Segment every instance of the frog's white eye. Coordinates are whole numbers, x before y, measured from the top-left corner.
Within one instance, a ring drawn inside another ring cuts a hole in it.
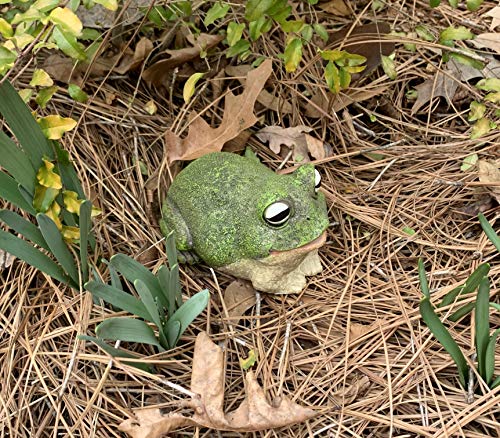
[[[290,217],[291,211],[290,207],[285,201],[279,201],[269,205],[265,210],[263,216],[264,220],[271,226],[278,227],[286,223],[286,222]]]
[[[321,176],[318,170],[316,169],[314,169],[315,175],[315,191],[317,192],[321,184]]]

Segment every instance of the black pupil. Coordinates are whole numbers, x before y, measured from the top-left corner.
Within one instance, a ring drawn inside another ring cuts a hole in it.
[[[278,223],[284,220],[288,217],[289,213],[289,208],[285,208],[284,210],[274,216],[270,218],[269,219],[270,222]]]

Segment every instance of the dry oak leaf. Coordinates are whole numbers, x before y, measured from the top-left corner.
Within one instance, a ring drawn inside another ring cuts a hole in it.
[[[237,409],[225,415],[223,411],[224,393],[224,378],[225,374],[224,355],[222,349],[212,342],[206,332],[201,332],[197,337],[195,344],[192,370],[191,389],[196,395],[191,400],[183,402],[181,406],[194,408],[194,413],[190,418],[178,413],[162,414],[159,408],[146,408],[135,411],[136,419],[129,419],[120,424],[119,429],[127,433],[133,438],[159,438],[163,435],[178,428],[188,426],[196,426],[212,428],[218,430],[242,432],[249,432],[282,427],[302,422],[315,416],[316,412],[311,409],[300,406],[286,397],[278,398],[269,403],[263,390],[259,385],[255,376],[251,371],[246,374],[245,381],[245,387],[246,397]]]
[[[307,133],[313,129],[303,125],[287,128],[282,128],[278,126],[269,126],[260,130],[256,135],[262,142],[269,142],[270,149],[278,155],[282,145],[292,149],[292,155],[295,161],[299,161],[306,162],[310,161],[308,155],[311,154],[314,158],[319,159],[325,158],[325,150],[322,141],[315,138]]]
[[[224,293],[224,302],[228,312],[228,316],[232,318],[231,323],[238,324],[241,316],[250,308],[255,305],[256,299],[255,290],[250,282],[239,279],[232,282],[226,289]]]
[[[500,6],[497,6],[492,9],[483,15],[488,16],[493,18],[490,26],[490,30],[492,30],[495,28],[500,25]]]
[[[412,107],[411,113],[415,114],[421,107],[434,98],[441,96],[445,98],[450,105],[459,85],[459,82],[456,78],[450,77],[449,72],[445,73],[438,71],[435,76],[428,79],[415,87],[418,93],[417,98]]]
[[[494,51],[498,54],[500,54],[500,33],[484,33],[476,36],[472,42],[476,47],[481,48],[486,48],[490,49]]]
[[[352,14],[352,11],[349,5],[343,0],[334,0],[318,4],[319,8],[325,12],[329,13],[333,15],[342,16],[348,16]]]
[[[156,85],[160,85],[166,77],[169,71],[180,65],[199,57],[201,52],[209,49],[215,46],[224,39],[224,35],[211,35],[201,33],[195,41],[193,38],[188,37],[188,41],[194,46],[176,50],[166,50],[164,53],[168,54],[168,59],[163,59],[155,63],[144,71],[142,77],[146,81]]]
[[[133,53],[126,53],[120,61],[119,65],[112,69],[116,72],[120,74],[124,74],[129,71],[137,69],[143,62],[148,56],[153,49],[153,43],[147,37],[142,37],[137,44]]]
[[[500,203],[500,160],[496,162],[485,160],[480,160],[477,162],[478,168],[479,180],[486,185],[486,186],[490,191],[493,197]]]
[[[245,89],[242,94],[236,96],[230,91],[226,94],[224,112],[222,122],[218,128],[213,128],[198,114],[193,114],[187,137],[182,139],[171,131],[167,131],[166,140],[169,162],[181,160],[193,160],[211,152],[221,151],[226,142],[238,136],[241,132],[255,124],[258,120],[255,115],[253,109],[258,96],[272,72],[272,60],[266,60],[257,68],[249,72],[247,76]]]

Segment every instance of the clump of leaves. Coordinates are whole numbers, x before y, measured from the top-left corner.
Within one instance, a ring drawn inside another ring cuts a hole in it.
[[[492,389],[500,384],[500,376],[494,378],[496,341],[500,332],[500,328],[496,329],[490,337],[489,308],[500,310],[500,306],[495,303],[489,302],[490,288],[490,283],[487,276],[490,268],[489,264],[483,263],[474,271],[464,284],[450,291],[443,299],[438,307],[447,306],[460,299],[460,295],[471,293],[478,288],[476,301],[462,307],[450,315],[448,319],[455,322],[475,309],[475,341],[477,360],[477,371],[488,386]],[[464,355],[457,343],[441,321],[430,301],[431,298],[423,262],[420,258],[418,265],[420,284],[423,295],[420,305],[420,312],[423,320],[428,327],[452,358],[458,369],[460,382],[463,388],[467,388],[469,381],[469,367]],[[484,231],[496,248],[500,251],[500,239],[484,216],[480,213],[479,218]]]
[[[483,2],[483,0],[467,0],[467,7],[470,11],[474,11],[478,9]],[[430,0],[429,3],[431,7],[437,7],[441,4],[441,0]],[[456,8],[458,7],[459,1],[457,0],[448,0],[448,4],[449,3],[451,7]]]
[[[351,82],[351,74],[363,71],[366,67],[366,65],[362,65],[366,62],[366,57],[356,54],[351,54],[343,50],[325,50],[320,52],[322,58],[328,62],[325,68],[325,79],[330,90],[337,93],[342,89],[347,88]]]

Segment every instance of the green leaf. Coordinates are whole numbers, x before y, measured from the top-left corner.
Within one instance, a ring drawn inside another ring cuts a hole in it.
[[[39,229],[35,225],[18,214],[14,212],[9,210],[4,209],[0,211],[0,221],[4,222],[5,224],[16,232],[21,234],[35,244],[49,251],[49,247],[42,234]]]
[[[490,93],[485,96],[484,99],[484,100],[489,101],[493,103],[500,103],[500,92],[493,92],[495,93]],[[500,110],[496,110],[495,116],[498,117],[500,114]]]
[[[479,158],[477,154],[473,154],[466,156],[463,160],[463,162],[460,168],[460,170],[464,172],[469,170],[470,169],[475,166]]]
[[[430,6],[434,8],[440,5],[441,0],[429,0],[429,2]]]
[[[250,0],[246,2],[245,13],[245,18],[250,22],[257,20],[264,15],[273,4],[276,0]]]
[[[226,3],[222,4],[221,2],[217,2],[208,10],[205,16],[203,23],[205,27],[206,27],[213,23],[217,20],[223,18],[227,13],[229,11],[230,5]]]
[[[326,82],[331,92],[338,93],[340,90],[340,82],[339,71],[336,65],[330,60],[326,65],[324,74]]]
[[[176,245],[175,240],[175,235],[174,230],[170,231],[165,240],[166,251],[167,253],[167,258],[170,269],[171,268],[178,262]]]
[[[477,294],[475,310],[475,339],[476,349],[479,371],[480,375],[485,379],[485,367],[486,351],[489,340],[489,305],[488,307],[489,300],[490,286],[488,278],[484,277],[481,281]]]
[[[181,335],[180,333],[181,329],[181,325],[179,321],[173,321],[165,330],[166,335],[169,348],[175,348],[177,342]]]
[[[196,84],[204,75],[204,73],[193,73],[188,79],[185,83],[183,89],[183,98],[185,102],[185,103],[189,103],[190,100],[194,93]]]
[[[293,8],[289,5],[287,0],[275,0],[269,9],[267,10],[267,14],[272,18],[279,24],[283,24],[290,15]]]
[[[21,195],[20,188],[21,186],[11,177],[5,173],[0,171],[0,197],[20,208],[28,213],[35,214],[34,208],[27,202],[22,194]]]
[[[170,272],[168,268],[163,264],[158,271],[157,276],[159,283],[167,304],[166,306],[169,318],[176,310],[178,308],[176,307],[174,290],[173,292],[170,288]]]
[[[248,353],[248,354],[247,358],[243,359],[244,358],[239,358],[239,362],[241,367],[244,371],[249,369],[256,363],[257,359],[254,349],[250,349]]]
[[[30,111],[17,92],[8,81],[4,81],[0,86],[0,112],[4,117],[9,126],[25,152],[32,162],[35,169],[38,169],[42,164],[42,157],[45,156],[52,158],[54,154],[38,125],[34,119]]]
[[[315,32],[325,43],[328,41],[329,37],[328,33],[326,29],[323,25],[319,24],[313,24],[313,28]]]
[[[292,38],[287,45],[285,49],[284,54],[285,68],[287,72],[294,72],[297,68],[302,58],[302,40],[299,38]]]
[[[416,233],[415,230],[410,227],[403,227],[402,230],[404,233],[410,236],[412,236]]]
[[[484,369],[485,373],[483,377],[487,384],[490,384],[493,378],[494,373],[495,369],[495,355],[496,341],[498,336],[500,332],[500,327],[494,331],[493,335],[489,339],[485,353],[484,360]]]
[[[452,322],[456,322],[468,314],[473,310],[475,306],[475,302],[472,302],[460,308],[449,316],[448,319]]]
[[[478,70],[482,70],[485,68],[485,64],[479,61],[474,59],[471,57],[464,54],[452,52],[451,51],[448,55],[456,61],[461,64],[472,67]]]
[[[494,389],[498,386],[500,385],[500,376],[496,376],[498,377],[490,384],[490,388],[493,390]]]
[[[337,62],[343,59],[347,56],[347,52],[346,52],[342,50],[338,50],[334,49],[336,50],[328,50],[320,51],[321,57],[325,60],[331,61],[333,62]]]
[[[256,41],[263,33],[269,31],[272,25],[272,21],[263,15],[256,20],[249,23],[249,34],[252,41]]]
[[[113,317],[105,320],[96,327],[96,332],[97,336],[104,339],[117,340],[128,342],[134,342],[150,344],[162,348],[156,337],[153,330],[143,321],[127,317]]]
[[[40,251],[25,241],[7,232],[0,230],[0,248],[18,258],[26,262],[32,266],[59,281],[74,287],[76,286],[66,275],[63,271],[60,266]]]
[[[48,17],[49,21],[50,21],[59,27],[62,32],[69,34],[75,37],[79,36],[81,34],[83,27],[82,23],[76,14],[69,8],[64,8],[58,7],[51,11]]]
[[[50,249],[51,252],[68,275],[73,279],[77,285],[79,281],[79,274],[73,257],[62,237],[61,233],[54,222],[54,221],[44,214],[38,214],[36,217],[41,232]]]
[[[481,5],[483,2],[483,0],[467,0],[467,6],[468,10],[472,11],[476,11]]]
[[[59,0],[38,0],[33,3],[32,7],[35,9],[39,10],[41,12],[46,13],[50,11],[59,5]]]
[[[82,274],[82,281],[85,283],[88,279],[89,274],[88,271],[88,245],[89,235],[91,227],[91,219],[92,203],[87,200],[81,204],[79,214],[79,221],[80,237],[79,248],[80,262]]]
[[[490,132],[493,127],[491,122],[489,118],[484,117],[480,119],[473,125],[470,136],[471,139],[476,139],[481,137],[485,135]]]
[[[423,260],[419,257],[418,264],[418,270],[420,286],[423,294],[425,298],[430,299],[430,292],[426,275],[425,266]]]
[[[0,74],[12,67],[14,63],[17,58],[17,54],[14,52],[3,46],[0,46]]]
[[[0,35],[1,35],[6,39],[10,38],[14,35],[13,29],[10,23],[5,20],[5,19],[0,17]]]
[[[394,62],[390,57],[382,55],[381,57],[382,63],[382,67],[387,76],[392,80],[395,80],[397,77],[397,73]]]
[[[351,80],[351,76],[349,72],[344,67],[340,67],[339,70],[340,87],[343,89],[347,88],[350,84]]]
[[[489,239],[493,244],[498,251],[500,252],[500,238],[486,218],[482,213],[479,213],[478,217],[482,228],[485,233]]]
[[[239,55],[243,54],[245,52],[250,49],[250,44],[248,41],[244,40],[239,40],[236,44],[228,49],[226,53],[226,58],[228,58]]]
[[[35,101],[42,109],[44,109],[53,96],[58,90],[58,86],[51,86],[53,87],[44,88],[39,91],[36,96]]]
[[[107,9],[111,11],[116,11],[118,8],[118,1],[116,0],[92,0],[96,3],[100,4]]]
[[[498,78],[484,78],[486,79],[481,79],[478,83],[477,81],[476,87],[481,90],[490,91],[500,92],[500,79]]]
[[[312,40],[313,34],[313,28],[311,25],[307,24],[302,28],[301,33],[302,37],[305,41],[309,42]]]
[[[420,303],[420,312],[423,320],[432,333],[450,355],[456,364],[459,372],[459,376],[462,387],[466,388],[468,377],[468,370],[469,370],[467,362],[459,347],[438,317],[433,308],[428,298],[424,297]]]
[[[70,96],[71,97],[76,101],[82,103],[83,103],[87,102],[88,98],[88,94],[83,91],[78,85],[74,84],[69,84],[68,87],[68,92]]]
[[[93,296],[99,298],[115,307],[123,310],[149,321],[154,322],[142,302],[132,295],[124,291],[97,281],[90,281],[85,284],[85,289],[92,293]]]
[[[139,279],[144,282],[147,287],[163,307],[166,307],[166,301],[163,295],[157,278],[146,268],[141,264],[132,258],[123,254],[117,254],[110,258],[110,264],[129,281],[134,284],[135,280]]]
[[[227,31],[227,39],[229,46],[233,46],[241,39],[243,31],[245,28],[245,23],[239,24],[235,22],[231,22],[228,24]]]
[[[53,29],[52,36],[59,49],[65,54],[70,57],[77,60],[82,61],[86,60],[87,56],[84,49],[84,46],[78,42],[75,36],[70,33],[64,31],[60,29],[57,26]]]
[[[169,345],[172,347],[176,345],[181,335],[191,323],[206,307],[210,296],[209,292],[207,289],[197,293],[183,304],[169,319],[165,327],[165,332],[168,333],[173,330],[173,326],[176,322],[180,323],[180,330],[178,336],[173,344],[169,342]]]
[[[468,294],[472,292],[477,288],[484,277],[488,275],[491,266],[487,263],[483,263],[476,268],[472,274],[468,277],[463,286],[458,287],[447,293],[438,307],[446,306],[454,302],[457,296],[462,295]]]
[[[418,25],[415,27],[415,31],[419,37],[425,41],[431,42],[435,41],[435,39],[434,35],[430,32],[426,26],[422,25]]]
[[[77,124],[77,122],[71,118],[62,117],[58,115],[50,115],[45,117],[39,118],[37,121],[43,133],[48,139],[55,140],[61,139],[65,132],[67,132],[75,128]]]
[[[54,83],[51,77],[42,69],[36,69],[33,74],[29,85],[33,87],[37,86],[44,87],[51,87]]]
[[[291,33],[296,33],[300,32],[303,28],[305,24],[303,20],[291,20],[289,21],[285,21],[281,23],[281,27],[284,32]]]
[[[474,38],[474,34],[470,30],[463,26],[456,28],[454,26],[450,26],[444,30],[440,34],[440,42],[446,41],[467,40]]]
[[[0,166],[6,170],[14,177],[17,182],[23,186],[32,194],[34,193],[35,183],[35,171],[27,154],[19,148],[3,131],[0,131]]]
[[[486,106],[482,103],[476,101],[472,101],[470,105],[470,111],[468,119],[469,122],[475,121],[481,119],[484,115],[486,111]],[[477,154],[475,154],[476,158],[476,162],[477,160]]]
[[[118,349],[108,345],[103,340],[93,337],[85,335],[79,335],[78,338],[82,340],[93,342],[106,352],[108,354],[114,358],[118,358],[139,359],[139,357],[135,355],[129,353],[123,350]],[[150,366],[144,363],[138,362],[132,362],[125,360],[122,362],[128,365],[142,370],[146,372],[152,373],[153,372]]]
[[[69,153],[61,147],[59,143],[55,141],[50,142],[56,153],[57,160],[56,161],[57,166],[64,185],[66,189],[78,193],[78,197],[81,199],[86,199],[85,195],[78,176],[72,162],[69,158]]]

